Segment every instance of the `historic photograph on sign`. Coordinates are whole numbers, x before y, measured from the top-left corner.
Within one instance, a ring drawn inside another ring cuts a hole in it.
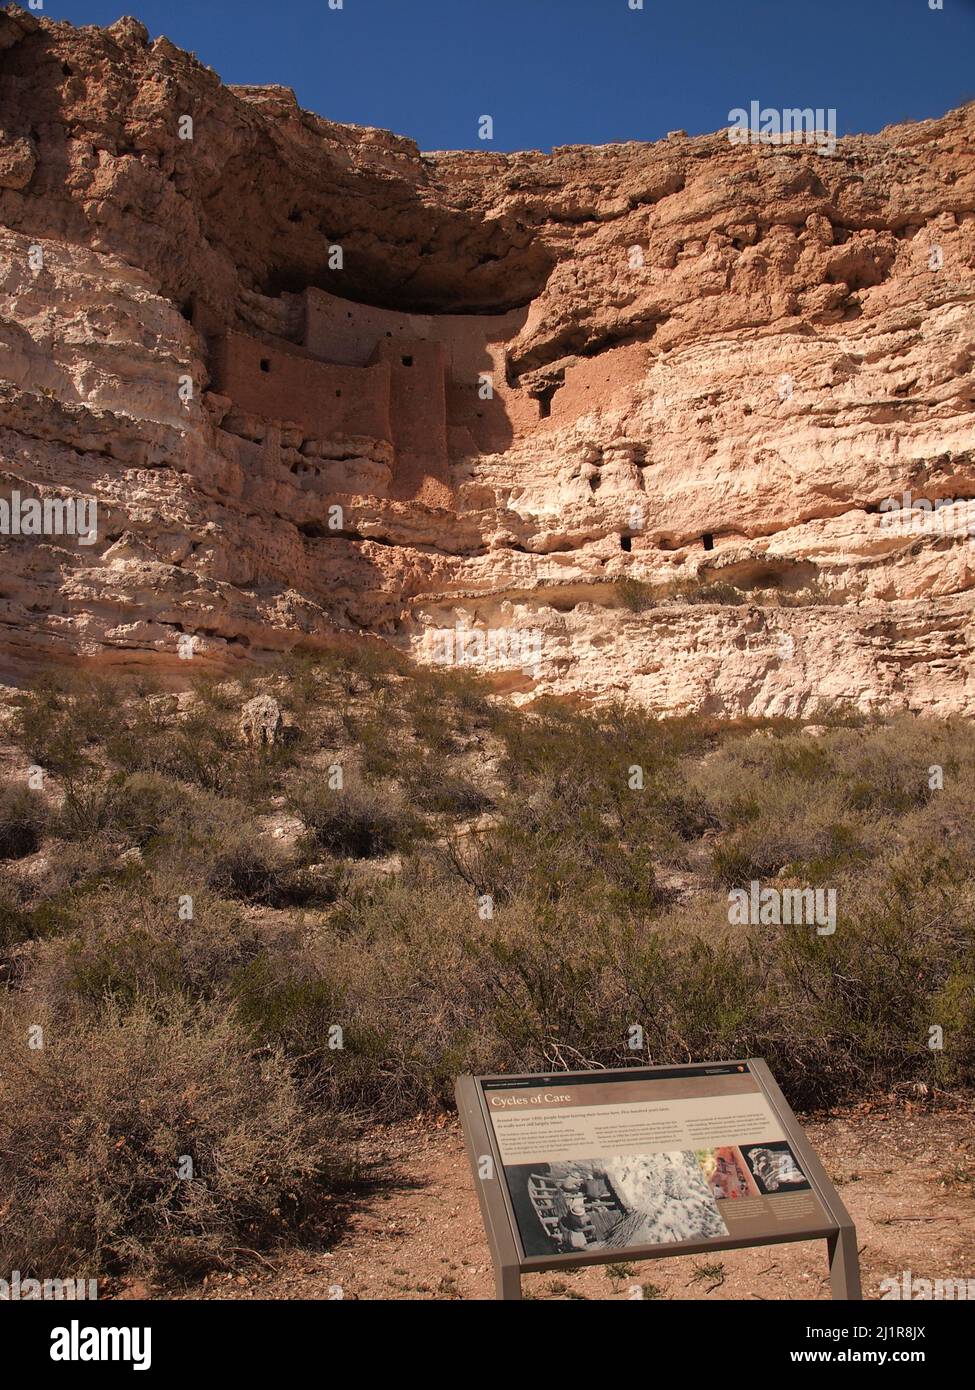
[[[573,1161],[506,1166],[505,1172],[526,1256],[538,1256],[699,1240],[728,1235],[727,1228],[720,1214],[714,1191],[696,1154],[690,1150],[643,1155],[629,1155]]]
[[[768,1142],[744,1147],[740,1151],[762,1194],[790,1193],[809,1189],[809,1184],[788,1144],[784,1142]]]

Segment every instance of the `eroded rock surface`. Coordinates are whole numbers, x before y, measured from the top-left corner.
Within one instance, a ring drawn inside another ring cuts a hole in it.
[[[0,497],[97,498],[97,543],[65,535],[1,535],[0,664],[10,679],[49,661],[78,658],[182,672],[190,635],[193,660],[224,669],[361,630],[430,661],[468,654],[521,699],[543,692],[635,699],[660,712],[809,715],[826,700],[945,713],[975,710],[973,635],[975,384],[975,108],[840,141],[834,157],[803,146],[733,146],[725,134],[552,152],[423,154],[406,137],[334,123],[303,111],[285,88],[236,88],[130,18],[102,30],[50,22],[11,7],[0,19]]]

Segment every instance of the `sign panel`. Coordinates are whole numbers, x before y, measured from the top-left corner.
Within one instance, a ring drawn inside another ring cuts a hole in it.
[[[567,1075],[540,1086],[537,1079],[481,1081],[482,1089],[525,1259],[732,1238],[747,1241],[822,1234],[834,1224],[823,1207],[762,1090],[745,1063],[703,1068],[688,1067],[635,1076],[632,1072]]]
[[[519,1298],[521,1272],[630,1258],[639,1259],[817,1238],[827,1239],[833,1297],[860,1298],[855,1226],[763,1060],[521,1076],[460,1077],[456,1087],[457,1101],[501,1298]]]

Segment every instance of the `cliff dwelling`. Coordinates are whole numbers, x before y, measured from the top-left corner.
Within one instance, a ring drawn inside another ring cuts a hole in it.
[[[193,308],[193,323],[208,340],[212,389],[230,401],[236,411],[300,429],[303,447],[336,437],[385,447],[390,461],[389,497],[437,506],[450,504],[449,460],[472,455],[504,452],[518,428],[529,428],[542,414],[538,400],[507,381],[505,345],[520,333],[529,313],[527,307],[496,315],[416,315],[360,304],[309,287],[298,298],[299,342],[271,335],[260,338],[235,330],[210,331],[206,308]]]

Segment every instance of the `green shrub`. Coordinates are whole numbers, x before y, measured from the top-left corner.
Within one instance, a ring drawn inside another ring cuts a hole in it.
[[[7,860],[21,859],[36,852],[40,845],[49,818],[47,804],[40,792],[28,788],[8,785],[0,789],[0,859]]]
[[[644,582],[628,578],[616,580],[614,587],[618,598],[622,606],[636,613],[646,611],[654,607],[656,603],[656,597],[652,586]]]
[[[306,826],[312,841],[312,848],[334,855],[360,859],[374,857],[409,848],[421,830],[419,824],[396,789],[380,790],[364,784],[332,790],[324,777],[320,779],[306,779],[291,792],[291,804]]]
[[[191,999],[214,998],[225,989],[236,971],[259,952],[261,935],[236,906],[216,896],[201,882],[187,876],[156,876],[133,869],[124,879],[68,894],[61,900],[57,929],[34,949],[28,991],[55,1007],[68,1010],[80,1000],[94,1011],[107,1001],[128,1009],[141,1000],[156,1001],[165,996],[182,993]]]
[[[465,777],[431,770],[425,770],[407,781],[407,787],[414,804],[423,811],[463,818],[478,816],[491,809],[494,803],[490,795]]]

